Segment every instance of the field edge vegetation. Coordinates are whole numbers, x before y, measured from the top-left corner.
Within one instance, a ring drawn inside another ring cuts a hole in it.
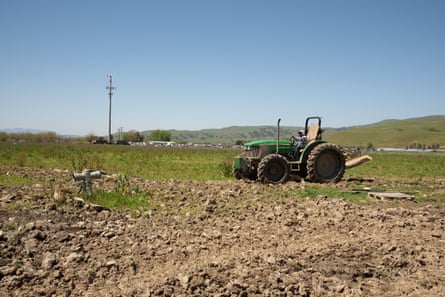
[[[99,203],[106,203],[111,207],[121,209],[128,207],[145,211],[151,207],[147,203],[151,198],[137,189],[131,192],[126,191],[129,177],[139,177],[147,180],[226,181],[234,180],[231,173],[232,158],[242,151],[238,149],[188,148],[145,147],[97,145],[38,144],[20,144],[0,143],[0,164],[5,167],[32,167],[46,169],[63,169],[78,173],[85,168],[100,170],[108,174],[116,174],[120,176],[119,187],[116,191],[109,193],[98,191],[92,199]],[[368,186],[376,190],[404,191],[413,194],[418,200],[439,199],[445,198],[443,187],[445,183],[445,153],[396,153],[372,152],[373,161],[347,171],[344,177],[350,188],[356,181],[358,189],[363,186],[361,181],[371,181]],[[271,192],[278,197],[287,197],[291,195],[299,197],[314,197],[321,195],[348,200],[359,204],[368,202],[366,192],[340,188],[335,186],[312,184],[297,184],[290,194],[286,187],[277,187]],[[29,185],[35,182],[24,176],[1,174],[0,185],[7,187]]]

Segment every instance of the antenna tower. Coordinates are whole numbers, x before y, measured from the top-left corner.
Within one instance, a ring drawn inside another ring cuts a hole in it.
[[[109,99],[109,111],[108,136],[108,144],[110,144],[112,143],[111,124],[111,116],[112,104],[112,100],[113,90],[116,89],[112,84],[112,74],[107,74],[107,77],[109,81],[109,85],[105,87],[109,92],[108,91]]]

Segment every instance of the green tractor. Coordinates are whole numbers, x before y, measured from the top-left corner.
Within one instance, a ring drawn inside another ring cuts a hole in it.
[[[311,182],[324,183],[337,182],[341,180],[345,172],[345,169],[356,166],[370,160],[369,156],[363,157],[351,163],[347,164],[347,160],[348,156],[340,146],[329,143],[322,139],[321,119],[318,115],[306,118],[304,130],[299,137],[291,136],[289,140],[284,139],[280,139],[280,118],[276,126],[278,131],[276,140],[263,140],[253,141],[245,144],[245,152],[234,158],[233,169],[234,176],[238,179],[257,180],[263,183],[278,184],[284,183],[291,178],[299,177]]]

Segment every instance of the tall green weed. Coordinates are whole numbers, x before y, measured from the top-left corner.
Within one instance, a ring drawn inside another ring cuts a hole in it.
[[[99,169],[109,173],[115,173],[130,176],[138,176],[148,179],[215,180],[226,180],[232,178],[232,158],[239,154],[241,150],[227,149],[199,148],[170,148],[80,144],[20,144],[0,143],[0,164],[7,166],[50,168],[60,168],[80,171],[86,168],[91,169]],[[426,177],[430,178],[445,177],[445,153],[416,153],[400,152],[396,153],[376,152],[371,154],[373,161],[352,169],[347,170],[345,177],[351,176],[401,178],[413,178]]]

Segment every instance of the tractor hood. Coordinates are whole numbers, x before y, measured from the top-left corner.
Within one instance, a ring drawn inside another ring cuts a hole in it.
[[[277,140],[274,140],[270,139],[268,140],[258,140],[249,142],[244,144],[245,147],[258,146],[276,146]],[[279,141],[279,145],[282,146],[288,146],[290,145],[289,140],[284,139],[280,139]]]

